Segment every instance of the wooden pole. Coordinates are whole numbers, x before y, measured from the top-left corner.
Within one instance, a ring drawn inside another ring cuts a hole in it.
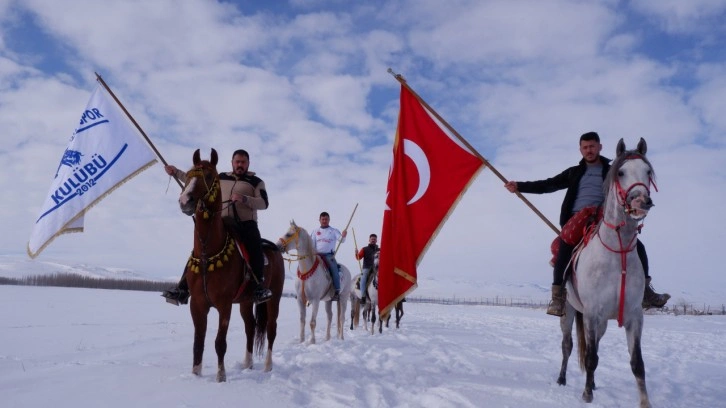
[[[358,249],[356,237],[354,228],[352,228],[353,237],[354,241],[356,257],[357,261],[358,261],[359,269],[362,275],[362,268],[361,261],[362,260],[358,259]]]
[[[509,181],[480,154],[450,125],[429,105],[409,86],[403,76],[395,73],[391,68],[388,68],[387,72],[391,74],[398,82],[414,95],[419,102],[439,121],[463,144],[487,166],[499,179],[505,183]],[[559,236],[560,230],[553,224],[527,199],[518,191],[515,194],[532,210]]]
[[[356,203],[356,204],[353,211],[345,228],[343,231],[347,231],[348,227],[349,227],[355,213],[357,209],[358,205],[358,203]],[[334,254],[334,257],[337,252],[342,242],[342,240],[338,242]]]
[[[109,93],[119,106],[124,112],[144,138],[148,144],[165,167],[168,164],[147,135],[121,102],[120,101],[98,73],[95,73],[97,79]],[[174,174],[173,176],[182,190],[184,187],[180,180]]]

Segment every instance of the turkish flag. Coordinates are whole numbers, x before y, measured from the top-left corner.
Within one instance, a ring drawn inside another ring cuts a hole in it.
[[[384,212],[379,263],[379,311],[384,316],[401,300],[416,287],[417,281],[416,269],[429,245],[468,186],[484,165],[484,161],[447,133],[409,89],[401,85],[399,122],[393,148],[393,160],[387,187],[386,208]]]

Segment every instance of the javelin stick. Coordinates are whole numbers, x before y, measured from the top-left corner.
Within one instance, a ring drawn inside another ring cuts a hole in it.
[[[356,204],[353,211],[345,228],[343,231],[347,231],[348,227],[349,227],[355,213],[357,209],[358,205],[358,203],[356,203]],[[334,257],[337,252],[342,242],[342,240],[340,241],[338,241],[338,243],[334,252]]]
[[[95,73],[97,80],[102,85],[115,101],[127,116],[143,137],[164,166],[169,165],[166,161],[162,156],[150,139],[137,122],[124,106],[99,74]],[[180,180],[175,175],[173,177],[178,184],[183,190],[184,187]]]
[[[358,260],[359,268],[362,275],[362,270],[361,261],[360,259],[357,259],[358,250],[357,242],[354,228],[352,228],[353,237],[354,241],[356,257],[356,259]]]

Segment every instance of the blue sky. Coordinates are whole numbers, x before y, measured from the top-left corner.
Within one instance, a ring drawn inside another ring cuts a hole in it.
[[[398,83],[385,71],[389,66],[406,77],[410,85],[509,180],[531,180],[549,177],[578,161],[577,138],[592,129],[603,137],[604,155],[612,157],[618,138],[633,146],[644,136],[659,179],[655,211],[648,217],[642,239],[649,250],[656,287],[683,296],[723,285],[719,243],[724,241],[724,215],[717,209],[726,197],[726,117],[726,67],[725,34],[726,0],[678,1],[397,1],[354,3],[339,1],[243,2],[186,1],[85,1],[0,0],[0,129],[4,129],[0,154],[6,169],[0,185],[6,193],[1,220],[8,233],[0,237],[0,252],[21,255],[66,142],[94,87],[95,71],[102,75],[170,163],[187,167],[194,149],[218,149],[225,171],[232,151],[240,147],[250,150],[252,167],[267,183],[272,206],[259,215],[263,236],[276,240],[291,218],[311,230],[320,211],[330,211],[333,225],[343,228],[356,202],[360,205],[352,224],[359,238],[379,232],[398,103]],[[477,286],[493,281],[550,285],[547,249],[553,233],[489,171],[482,172],[431,247],[420,267],[420,278],[448,276]],[[132,180],[88,213],[85,233],[59,237],[39,258],[130,268],[158,277],[176,277],[191,247],[191,221],[178,211],[175,189],[158,164]],[[563,193],[527,197],[554,222]],[[341,262],[353,264],[353,241],[341,248]],[[471,251],[459,251],[462,241]]]

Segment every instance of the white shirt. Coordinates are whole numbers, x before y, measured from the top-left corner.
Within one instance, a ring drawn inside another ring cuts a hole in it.
[[[339,239],[342,244],[345,240],[340,231],[330,226],[326,228],[319,227],[311,231],[310,234],[317,252],[320,253],[333,253],[335,250],[335,245]]]

